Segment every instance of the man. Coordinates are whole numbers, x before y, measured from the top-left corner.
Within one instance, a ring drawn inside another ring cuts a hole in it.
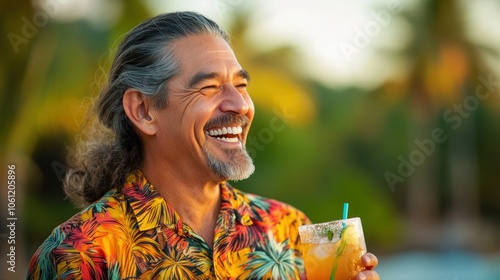
[[[79,157],[80,167],[69,172],[65,185],[66,194],[75,201],[87,207],[54,230],[32,257],[27,279],[282,279],[298,279],[304,276],[303,262],[299,249],[298,226],[310,222],[302,212],[286,204],[239,191],[225,181],[245,179],[253,173],[254,167],[244,145],[254,114],[254,106],[246,88],[250,76],[239,64],[229,44],[229,37],[216,23],[196,13],[181,12],[160,15],[144,22],[128,33],[118,48],[111,70],[107,87],[102,91],[95,104],[96,123],[101,126],[82,147]],[[371,269],[378,264],[375,255],[367,254],[361,258],[368,271],[359,273],[358,279],[378,279],[378,275]]]

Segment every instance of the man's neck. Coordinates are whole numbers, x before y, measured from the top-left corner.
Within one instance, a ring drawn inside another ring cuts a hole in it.
[[[147,179],[167,202],[179,215],[183,221],[193,229],[195,233],[202,237],[209,246],[213,247],[215,227],[220,207],[220,199],[221,199],[219,182],[207,182],[197,181],[195,176],[188,178],[184,177],[180,178],[177,174],[172,174],[170,169],[163,169],[167,171],[161,171],[157,168],[148,168],[147,163],[143,168],[143,173]]]

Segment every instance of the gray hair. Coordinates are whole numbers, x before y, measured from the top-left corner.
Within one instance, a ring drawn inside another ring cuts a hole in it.
[[[213,21],[199,14],[192,12],[177,12],[159,15],[143,22],[131,30],[122,40],[114,57],[106,87],[100,93],[89,114],[94,118],[92,130],[78,146],[78,151],[75,157],[76,167],[68,171],[64,184],[64,189],[68,197],[79,206],[85,206],[95,201],[104,195],[109,190],[114,188],[121,189],[128,175],[140,166],[143,160],[143,146],[134,127],[124,112],[122,101],[124,93],[128,88],[135,88],[153,100],[154,105],[157,109],[167,107],[167,89],[168,81],[179,73],[178,63],[169,46],[174,40],[194,35],[208,34],[220,37],[229,42],[229,35]]]

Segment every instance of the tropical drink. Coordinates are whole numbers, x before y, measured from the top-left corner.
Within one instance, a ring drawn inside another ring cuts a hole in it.
[[[325,280],[323,279],[348,280],[355,279],[355,277],[362,268],[361,261],[361,256],[366,253],[366,247],[360,218],[352,218],[341,220],[324,223],[300,226],[299,231],[302,245],[301,246],[306,272],[307,280]]]

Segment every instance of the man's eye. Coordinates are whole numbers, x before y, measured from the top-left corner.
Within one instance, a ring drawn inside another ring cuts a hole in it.
[[[247,87],[247,83],[240,83],[242,84],[238,84],[234,87],[236,87],[238,91],[242,92],[246,91]]]
[[[216,93],[217,92],[220,90],[219,86],[215,85],[208,85],[210,86],[205,86],[200,89],[200,92],[204,94]]]

